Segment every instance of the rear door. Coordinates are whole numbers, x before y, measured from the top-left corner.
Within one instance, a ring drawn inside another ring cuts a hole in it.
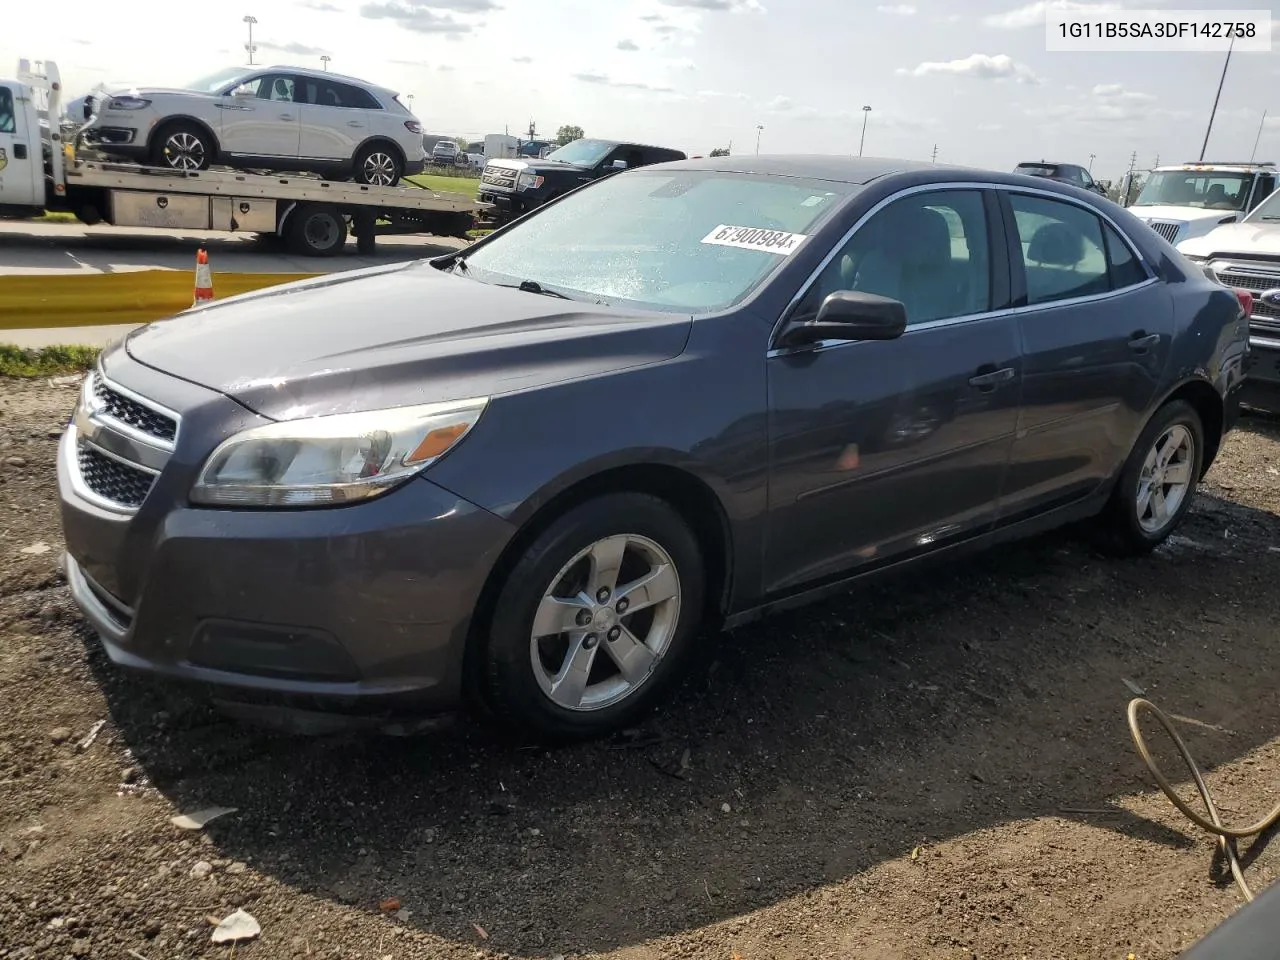
[[[1013,293],[1024,352],[1022,407],[1000,514],[1002,521],[1062,505],[1090,495],[1113,476],[1123,462],[1148,413],[1168,360],[1174,327],[1170,297],[1128,241],[1090,205],[1060,195],[1034,194],[1010,190],[1002,193],[1012,266]]]
[[[39,138],[28,129],[26,102],[20,99],[12,87],[0,83],[0,205],[33,206],[43,202],[43,182],[42,155]]]
[[[243,157],[293,158],[298,156],[300,133],[300,116],[298,105],[294,102],[296,77],[281,73],[268,73],[245,82],[239,89],[248,95],[229,95],[219,99],[220,127],[220,144],[224,152]]]
[[[306,76],[300,78],[302,120],[301,155],[309,159],[344,161],[352,158],[358,145],[368,137],[370,119],[366,107],[370,98],[366,92],[347,84],[322,78]]]

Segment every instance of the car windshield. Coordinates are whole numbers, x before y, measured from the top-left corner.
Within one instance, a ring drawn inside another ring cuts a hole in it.
[[[192,90],[209,93],[216,92],[232,81],[249,74],[243,66],[234,68],[225,68],[217,72],[197,79],[186,85],[184,89]]]
[[[1201,207],[1207,209],[1244,210],[1253,182],[1253,175],[1245,173],[1204,173],[1193,171],[1162,171],[1151,174],[1133,205],[1142,206],[1164,205]]]
[[[552,161],[588,167],[593,167],[601,161],[615,145],[609,142],[590,139],[579,139],[557,149],[551,152],[545,159]]]
[[[1256,221],[1280,221],[1280,190],[1277,190],[1260,203],[1244,220],[1249,222]]]
[[[754,291],[857,186],[843,183],[715,172],[653,170],[621,174],[574,193],[470,252],[458,272],[477,281],[514,285],[533,281],[541,290],[581,300],[678,313],[710,312],[732,306]]]

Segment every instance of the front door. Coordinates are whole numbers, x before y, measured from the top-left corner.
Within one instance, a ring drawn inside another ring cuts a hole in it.
[[[297,79],[291,75],[272,73],[248,80],[234,94],[229,94],[219,99],[220,127],[220,145],[224,152],[242,157],[294,158],[299,155],[301,121],[299,105],[294,102]]]
[[[43,203],[43,171],[40,165],[42,156],[38,131],[28,131],[26,103],[18,97],[10,86],[0,84],[0,206],[8,205],[28,207]]]
[[[358,145],[368,137],[370,132],[369,107],[377,108],[377,103],[365,91],[347,84],[320,78],[303,77],[299,80],[301,92],[302,125],[301,154],[310,159],[346,161],[351,159]]]
[[[1117,472],[1142,426],[1168,359],[1174,329],[1168,295],[1117,230],[1086,206],[1063,198],[1009,193],[1005,209],[1012,248],[1021,252],[1012,266],[1014,300],[1025,305],[1018,317],[1025,354],[1022,409],[1002,504],[1002,520],[1072,502],[1094,492]]]
[[[767,361],[770,419],[770,514],[766,553],[766,591],[775,592],[922,551],[978,532],[992,525],[1017,422],[1021,366],[1016,316],[990,312],[1007,299],[1007,264],[1003,252],[1002,225],[993,193],[966,189],[940,189],[905,195],[879,210],[842,245],[798,303],[792,319],[814,314],[826,295],[838,290],[860,290],[901,300],[907,308],[908,328],[900,339],[883,342],[828,341],[809,349],[773,351]]]

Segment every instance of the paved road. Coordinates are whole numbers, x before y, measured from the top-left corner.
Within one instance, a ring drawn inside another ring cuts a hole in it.
[[[75,224],[21,221],[0,223],[0,275],[72,275],[118,273],[142,270],[193,270],[196,249],[206,248],[214,272],[259,273],[333,272],[441,254],[462,246],[462,241],[449,238],[398,236],[379,238],[377,253],[371,257],[358,255],[352,240],[343,255],[331,258],[299,257],[277,252],[253,235],[238,236],[206,231],[180,231],[139,228],[91,227]],[[102,346],[127,332],[136,325],[12,329],[0,332],[0,341],[30,348],[69,343]]]

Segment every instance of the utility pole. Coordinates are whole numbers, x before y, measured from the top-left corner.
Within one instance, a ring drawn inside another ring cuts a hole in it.
[[[932,152],[931,161],[932,163],[936,163],[938,148],[937,144],[934,144]]]
[[[858,156],[862,157],[863,153],[863,149],[865,142],[865,137],[867,121],[868,116],[872,109],[869,105],[862,106],[863,116],[863,120],[860,141]]]
[[[756,154],[758,157],[760,150],[760,141],[762,132],[764,128],[763,125],[757,124],[757,133]]]
[[[258,22],[255,16],[249,15],[245,15],[242,20],[248,27],[248,41],[245,47],[248,54],[248,65],[254,65],[254,56],[256,48],[253,42],[253,26]]]
[[[1092,171],[1092,167],[1093,163],[1096,158],[1096,154],[1089,154],[1089,160],[1088,171],[1091,175]]]
[[[1229,63],[1234,43],[1234,36],[1230,43],[1212,108],[1199,160],[1203,161],[1207,150],[1207,146],[1212,128]]]
[[[1259,126],[1257,135],[1255,139],[1255,143],[1249,159],[1251,163],[1254,161],[1261,136],[1264,127],[1267,114],[1267,110],[1264,110]]]
[[[1158,152],[1155,156],[1153,165],[1153,169],[1159,167],[1160,163],[1160,158]]]

